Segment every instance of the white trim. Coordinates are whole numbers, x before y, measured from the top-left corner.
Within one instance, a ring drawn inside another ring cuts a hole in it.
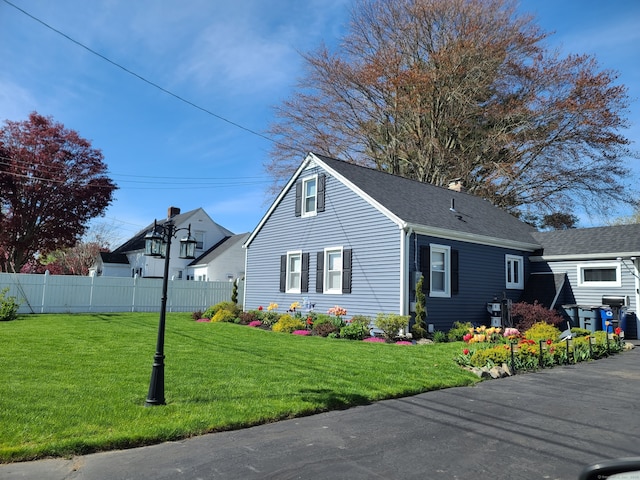
[[[519,255],[505,254],[505,289],[524,290],[524,257]],[[518,280],[517,282],[509,281],[509,274],[516,271],[510,272],[509,263],[517,262],[517,272]]]
[[[602,260],[606,261],[611,260],[615,260],[619,257],[625,258],[636,257],[640,257],[640,252],[609,252],[605,253],[591,253],[579,254],[557,255],[551,255],[533,256],[529,257],[530,261],[538,262],[557,261],[569,261]]]
[[[286,262],[285,285],[285,293],[301,293],[302,271],[302,250],[297,250],[295,251],[288,251],[286,255]],[[300,270],[298,272],[294,272],[290,270],[290,259],[296,255],[299,259]],[[299,276],[298,281],[298,288],[291,288],[291,273],[298,273]]]
[[[434,244],[430,244],[429,273],[429,296],[434,297],[451,298],[451,247],[447,245]],[[444,291],[434,291],[433,288],[433,256],[434,252],[444,254],[444,263],[443,267],[444,279],[443,278],[444,286]]]
[[[584,263],[576,264],[578,287],[621,287],[621,264],[618,260],[614,262]],[[584,281],[584,269],[615,269],[616,273],[616,281]]]
[[[408,315],[409,292],[408,259],[408,255],[410,250],[409,245],[412,233],[410,229],[407,231],[401,228],[400,233],[400,296],[400,302],[399,309],[400,315]]]
[[[309,217],[317,215],[318,199],[318,175],[316,174],[306,176],[301,179],[301,203],[300,207],[301,217]],[[314,209],[309,211],[306,210],[306,202],[307,198],[306,191],[306,186],[312,179],[315,183],[314,202]]]
[[[334,247],[328,247],[324,248],[324,255],[323,278],[323,293],[331,295],[342,294],[342,283],[344,267],[343,263],[344,259],[343,248],[342,246],[338,246]],[[330,289],[328,287],[328,277],[329,269],[328,254],[332,252],[340,252],[340,269],[339,286],[338,288]]]

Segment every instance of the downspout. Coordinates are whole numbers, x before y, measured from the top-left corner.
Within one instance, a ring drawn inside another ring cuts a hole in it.
[[[400,303],[399,307],[400,315],[409,315],[409,288],[410,284],[409,279],[409,258],[408,258],[410,250],[409,245],[410,240],[413,230],[404,226],[400,230],[400,292]]]

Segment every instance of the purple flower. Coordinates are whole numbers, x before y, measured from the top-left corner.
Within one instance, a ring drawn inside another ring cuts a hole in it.
[[[262,322],[258,320],[254,320],[256,321],[251,321],[248,325],[248,326],[253,327],[257,327],[262,325]]]
[[[296,330],[291,333],[295,335],[307,336],[311,334],[311,331],[307,330]]]
[[[377,337],[368,337],[363,340],[364,342],[375,343],[384,343],[386,342],[385,339]]]

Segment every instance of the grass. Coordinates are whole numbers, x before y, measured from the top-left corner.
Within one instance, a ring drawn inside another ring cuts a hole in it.
[[[460,344],[439,344],[424,346],[400,346],[281,334],[227,323],[196,323],[186,314],[168,314],[165,345],[165,406],[144,407],[151,371],[158,321],[158,314],[41,315],[25,316],[11,322],[0,322],[0,462],[24,461],[51,456],[67,456],[111,449],[139,446],[212,432],[233,429],[442,388],[473,384],[478,377],[459,368],[453,359],[460,349]]]

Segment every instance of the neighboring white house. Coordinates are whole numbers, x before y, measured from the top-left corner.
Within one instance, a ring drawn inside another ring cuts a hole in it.
[[[203,281],[235,281],[236,279],[244,277],[245,251],[242,247],[249,234],[245,233],[226,237],[188,265],[189,274],[196,280]]]
[[[194,268],[190,266],[193,260],[179,258],[179,240],[187,235],[187,227],[191,226],[191,234],[196,240],[196,257],[201,259],[214,251],[216,245],[224,245],[227,240],[235,236],[232,232],[213,221],[201,207],[181,214],[178,208],[170,207],[167,218],[172,218],[176,229],[180,229],[172,241],[169,269],[169,278],[176,280],[180,279],[189,280],[197,279]],[[109,253],[100,253],[90,271],[90,275],[120,277],[127,276],[131,277],[136,276],[150,278],[162,278],[164,268],[164,259],[144,255],[145,243],[145,237],[153,228],[153,222],[113,251]],[[240,246],[241,256],[228,254],[224,257],[229,259],[223,266],[226,273],[237,275],[244,271],[244,254]],[[207,272],[198,275],[206,275],[207,280],[219,280],[213,277]],[[158,225],[167,220],[159,220]],[[198,264],[198,271],[202,266]]]

